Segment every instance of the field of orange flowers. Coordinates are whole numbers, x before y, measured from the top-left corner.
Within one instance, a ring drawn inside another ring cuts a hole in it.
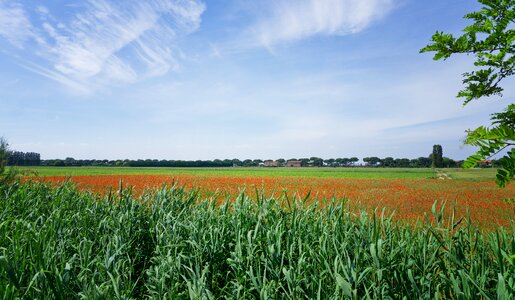
[[[187,189],[198,189],[203,197],[215,197],[219,202],[228,198],[233,199],[243,191],[252,196],[258,191],[268,197],[273,196],[280,197],[285,195],[303,198],[310,193],[308,203],[318,202],[322,206],[325,199],[335,198],[339,201],[345,199],[351,209],[381,210],[385,208],[387,212],[394,213],[394,218],[411,222],[416,222],[424,219],[425,214],[431,214],[431,208],[435,201],[440,205],[445,203],[448,212],[454,207],[457,218],[468,217],[482,227],[491,228],[506,226],[515,221],[515,204],[505,200],[515,196],[515,185],[511,184],[504,189],[499,189],[493,181],[441,180],[429,179],[377,179],[290,177],[246,177],[175,175],[97,175],[93,176],[52,176],[42,177],[43,181],[56,183],[70,179],[82,188],[102,193],[119,188],[121,182],[124,187],[132,187],[135,193],[140,193],[144,190],[174,183]]]

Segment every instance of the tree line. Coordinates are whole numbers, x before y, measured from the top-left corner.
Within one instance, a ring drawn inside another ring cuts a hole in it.
[[[10,166],[37,166],[41,165],[41,161],[40,154],[35,152],[8,151],[7,156],[7,165]]]
[[[375,167],[387,167],[412,168],[429,168],[433,167],[440,168],[455,168],[461,166],[462,161],[457,161],[447,157],[442,157],[441,163],[435,164],[431,156],[427,157],[420,157],[415,159],[401,158],[386,157],[382,159],[378,157],[366,157],[362,160],[367,164],[364,166]]]
[[[119,167],[180,167],[184,168],[193,167],[256,167],[263,166],[266,160],[258,159],[248,159],[242,160],[238,159],[192,160],[160,160],[156,159],[120,160],[113,160],[79,159],[68,158],[64,159],[57,159],[41,160],[41,166],[96,166]],[[447,157],[441,157],[441,163],[434,163],[431,155],[427,157],[421,157],[413,159],[387,157],[383,158],[375,157],[367,157],[363,158],[364,164],[358,164],[359,160],[357,157],[349,158],[324,159],[316,157],[306,158],[276,159],[277,167],[285,167],[288,160],[295,160],[300,161],[302,167],[354,167],[401,168],[429,168],[433,167],[442,168],[455,168],[461,166],[462,161],[457,161]],[[482,167],[494,167],[498,166],[498,161],[492,160],[479,165]]]
[[[285,167],[288,161],[298,161],[302,167],[356,167],[411,168],[450,168],[461,167],[463,161],[457,161],[447,157],[443,157],[442,145],[434,145],[432,153],[425,157],[414,158],[416,159],[385,157],[386,158],[372,157],[366,157],[362,159],[363,163],[358,163],[360,159],[356,157],[344,158],[335,158],[325,159],[317,157],[268,160],[256,159],[246,159],[244,160],[236,159],[192,160],[161,160],[155,159],[121,160],[75,159],[71,157],[64,159],[52,159],[42,160],[39,153],[32,152],[10,151],[7,148],[7,142],[2,140],[5,145],[3,153],[0,158],[2,160],[1,165],[16,166],[96,166],[119,167],[180,167],[184,168],[193,167],[252,167],[267,166],[267,161],[274,161],[273,166],[281,167]],[[479,167],[499,167],[501,164],[499,160],[487,160],[479,163]]]

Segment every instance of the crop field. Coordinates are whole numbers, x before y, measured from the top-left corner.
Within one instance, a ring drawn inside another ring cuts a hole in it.
[[[334,198],[338,201],[345,201],[349,209],[370,211],[383,209],[394,214],[394,219],[416,223],[422,222],[435,202],[453,209],[457,217],[467,217],[483,228],[494,229],[499,226],[509,226],[515,214],[515,206],[506,200],[515,197],[515,187],[511,185],[504,189],[499,189],[492,180],[493,173],[491,169],[464,170],[458,169],[443,169],[436,172],[430,169],[328,168],[301,168],[297,169],[277,168],[227,168],[211,169],[207,168],[193,169],[151,168],[109,168],[95,167],[55,168],[36,168],[39,180],[56,183],[70,180],[78,184],[80,188],[102,193],[130,186],[135,194],[141,194],[144,190],[175,184],[190,190],[197,190],[204,197],[215,198],[219,202],[229,199],[234,199],[243,191],[250,195],[259,192],[268,197],[279,197],[286,195],[303,199],[309,195],[305,202],[323,205],[324,201]],[[445,180],[435,179],[443,172],[448,175]],[[42,175],[61,175],[59,176],[40,176]]]
[[[246,176],[269,177],[285,176],[302,177],[325,177],[348,178],[425,178],[434,177],[435,173],[432,169],[420,168],[315,168],[242,168],[238,167],[234,168],[178,168],[156,167],[18,167],[20,170],[33,172],[40,176],[81,176],[104,175],[171,175],[219,176],[236,177]],[[495,173],[485,173],[485,171],[480,171],[475,175],[482,178],[489,177],[490,179],[495,177]]]
[[[512,299],[515,294],[515,203],[505,200],[515,195],[514,185],[500,190],[490,178],[491,170],[475,170],[469,173],[458,170],[358,169],[220,169],[36,168],[37,172],[25,172],[25,177],[0,186],[0,298],[9,299],[356,299]]]
[[[515,239],[512,227],[498,227],[494,232],[481,230],[467,219],[462,220],[445,213],[445,209],[438,205],[431,207],[429,220],[417,228],[396,223],[389,214],[381,215],[349,211],[344,203],[329,200],[322,209],[316,204],[306,205],[291,198],[272,198],[258,193],[251,197],[244,195],[219,203],[177,186],[147,191],[136,197],[129,188],[103,194],[80,190],[72,183],[52,185],[34,182],[15,183],[0,188],[0,295],[6,299],[282,299],[512,299],[515,291]]]

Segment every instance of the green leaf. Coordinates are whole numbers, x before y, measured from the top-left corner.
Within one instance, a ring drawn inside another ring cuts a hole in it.
[[[348,298],[352,297],[352,287],[350,283],[343,278],[340,274],[336,274],[336,281],[339,288],[341,288],[345,296],[350,297]]]
[[[508,27],[515,22],[515,0],[496,1],[488,0],[478,0],[483,5],[480,10],[466,14],[465,18],[473,22],[464,28],[464,34],[458,37],[442,32],[436,32],[431,38],[431,43],[420,50],[421,53],[428,52],[434,52],[434,60],[446,59],[455,54],[473,55],[475,59],[474,64],[476,68],[472,71],[463,73],[463,88],[456,96],[464,99],[463,105],[467,105],[471,101],[486,97],[497,96],[502,97],[503,88],[500,84],[515,74],[515,30]],[[480,127],[472,131],[468,130],[465,144],[479,147],[476,154],[466,159],[464,163],[465,168],[475,167],[479,161],[495,154],[499,151],[515,144],[515,104],[510,104],[505,112],[494,114],[492,118],[492,128]],[[502,158],[502,171],[497,172],[496,181],[499,186],[504,186],[510,182],[514,173],[515,157],[509,155]]]

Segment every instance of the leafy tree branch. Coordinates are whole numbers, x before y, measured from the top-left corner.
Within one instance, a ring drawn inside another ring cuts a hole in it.
[[[472,101],[485,97],[496,96],[502,97],[504,89],[501,85],[503,80],[515,74],[515,31],[512,26],[515,22],[515,0],[478,0],[483,6],[480,11],[467,14],[463,18],[473,21],[471,25],[465,27],[462,35],[458,37],[442,32],[436,32],[432,37],[432,42],[419,52],[435,52],[433,60],[445,60],[456,54],[475,55],[474,65],[476,69],[463,74],[463,81],[464,87],[456,96],[464,99],[463,106]],[[473,130],[468,130],[465,144],[479,147],[477,153],[469,157],[464,163],[464,167],[471,168],[476,166],[478,162],[494,155],[505,149],[510,149],[500,161],[502,165],[498,170],[496,183],[503,188],[515,176],[515,154],[511,148],[515,145],[515,105],[511,104],[502,112],[493,114],[491,127],[482,126]]]

